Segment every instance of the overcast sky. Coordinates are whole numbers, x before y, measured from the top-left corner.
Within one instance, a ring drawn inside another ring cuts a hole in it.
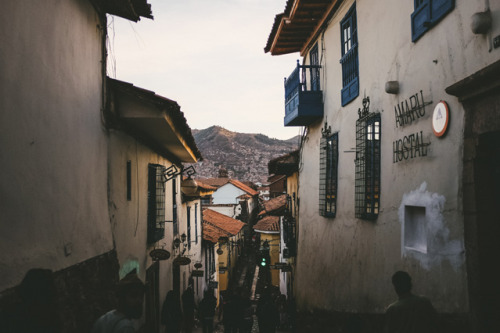
[[[245,133],[261,133],[273,138],[288,139],[299,134],[299,127],[283,127],[284,97],[283,79],[291,73],[300,57],[299,52],[289,55],[273,56],[263,51],[273,24],[275,15],[284,11],[287,0],[149,0],[155,20],[143,19],[136,23],[116,17],[109,17],[109,52],[108,75],[117,79],[132,83],[136,86],[153,91],[178,103],[192,129],[203,129],[216,124],[229,130]]]

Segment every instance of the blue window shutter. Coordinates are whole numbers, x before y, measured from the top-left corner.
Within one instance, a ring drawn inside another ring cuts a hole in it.
[[[431,23],[431,7],[429,1],[425,1],[417,8],[415,10],[411,15],[411,24],[412,42],[414,42],[420,38],[430,27]]]
[[[345,106],[359,95],[359,78],[357,77],[351,81],[347,86],[342,89],[341,94],[341,98],[342,106]]]
[[[431,0],[431,18],[432,24],[436,23],[454,8],[455,2],[454,0]]]

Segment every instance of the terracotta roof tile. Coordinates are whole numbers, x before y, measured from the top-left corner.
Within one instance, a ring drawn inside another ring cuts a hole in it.
[[[286,204],[286,198],[287,198],[286,194],[284,194],[277,197],[271,199],[263,203],[264,208],[265,209],[258,214],[261,215],[268,214],[273,215],[281,215],[283,212],[285,208]]]
[[[205,183],[199,180],[196,180],[197,183],[199,187],[205,190],[214,190],[214,192],[217,188],[208,184]]]
[[[200,181],[204,183],[205,184],[216,187],[217,188],[222,186],[228,183],[231,180],[228,178],[206,178],[202,179],[196,179],[197,182]]]
[[[203,239],[209,241],[213,243],[217,243],[220,237],[229,237],[232,235],[231,234],[209,223],[203,223]]]
[[[278,216],[266,216],[257,222],[253,227],[255,230],[266,231],[278,231],[280,230],[279,221],[280,217]]]
[[[235,235],[244,227],[245,223],[225,215],[217,212],[210,209],[203,209],[203,222],[208,223],[231,234],[231,235]]]
[[[237,180],[235,180],[231,179],[229,182],[240,189],[252,196],[258,195],[259,193],[248,186]]]

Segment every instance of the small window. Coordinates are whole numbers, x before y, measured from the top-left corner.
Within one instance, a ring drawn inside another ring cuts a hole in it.
[[[131,170],[131,162],[132,161],[128,160],[126,166],[126,176],[127,194],[127,200],[130,201],[132,200],[132,196],[131,181],[132,183],[131,175],[132,171]]]
[[[335,217],[337,209],[336,203],[337,193],[337,179],[338,157],[338,133],[333,133],[335,134],[323,136],[320,143],[320,202],[320,215],[331,218]]]
[[[198,209],[198,203],[196,203],[195,206],[194,210],[194,214],[195,234],[195,244],[198,244],[198,213],[197,215]]]
[[[404,241],[404,246],[405,248],[423,253],[427,253],[426,219],[426,208],[418,206],[405,206],[404,225],[403,231]]]
[[[173,230],[173,234],[176,235],[178,234],[178,226],[177,197],[177,185],[176,178],[172,178],[172,205],[173,209],[172,214]]]
[[[434,26],[454,8],[455,4],[455,0],[414,0],[414,11],[411,15],[411,24],[412,42],[416,42],[419,38]]]
[[[165,168],[163,165],[149,164],[148,167],[148,215],[147,213],[148,229],[147,240],[148,244],[156,242],[164,237],[165,213],[165,184],[163,175]]]
[[[357,120],[356,127],[356,157],[355,164],[356,168],[355,175],[355,205],[356,217],[364,219],[373,220],[378,217],[380,201],[380,159],[381,121],[380,114],[376,113],[366,113]]]
[[[189,206],[187,206],[187,239],[188,249],[191,249],[191,207]]]
[[[359,95],[359,80],[358,51],[357,28],[356,8],[354,3],[346,15],[342,20],[340,24],[341,26],[341,57],[340,62],[342,66],[342,79],[343,87],[341,91],[341,98],[342,106],[346,105],[353,100]]]

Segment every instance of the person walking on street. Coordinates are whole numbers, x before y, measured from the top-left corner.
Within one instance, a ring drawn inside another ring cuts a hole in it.
[[[223,298],[222,310],[219,314],[219,320],[221,315],[225,333],[233,333],[237,331],[236,322],[236,317],[235,298],[231,289],[228,289],[225,294]]]
[[[199,306],[199,313],[202,325],[203,333],[213,333],[213,323],[215,312],[216,305],[217,301],[213,294],[213,290],[210,289],[205,291],[204,298],[200,301]]]
[[[193,281],[194,280],[190,279],[188,288],[183,292],[182,297],[183,318],[184,320],[184,333],[191,333],[193,329],[194,325],[194,318],[195,306],[193,286]]]
[[[253,323],[253,308],[252,304],[250,300],[249,294],[250,293],[246,290],[241,289],[241,296],[239,301],[240,303],[239,307],[241,313],[239,327],[239,333],[250,333],[252,329]]]
[[[171,289],[167,294],[162,307],[161,318],[161,322],[165,327],[165,333],[180,333],[182,314],[178,293],[176,293]]]
[[[276,327],[279,322],[279,313],[271,295],[270,290],[266,288],[264,291],[262,296],[258,303],[257,308],[257,313],[259,329],[260,333],[276,333]]]
[[[95,323],[92,330],[92,333],[132,333],[136,332],[132,320],[141,318],[143,309],[143,304],[145,289],[144,283],[139,279],[135,273],[130,273],[119,281],[117,290],[118,302],[117,308],[101,316]]]
[[[436,323],[437,314],[429,299],[425,297],[411,294],[412,284],[410,275],[406,272],[402,271],[398,271],[392,277],[392,282],[399,299],[390,305],[386,311],[386,333],[426,333],[437,332]]]

